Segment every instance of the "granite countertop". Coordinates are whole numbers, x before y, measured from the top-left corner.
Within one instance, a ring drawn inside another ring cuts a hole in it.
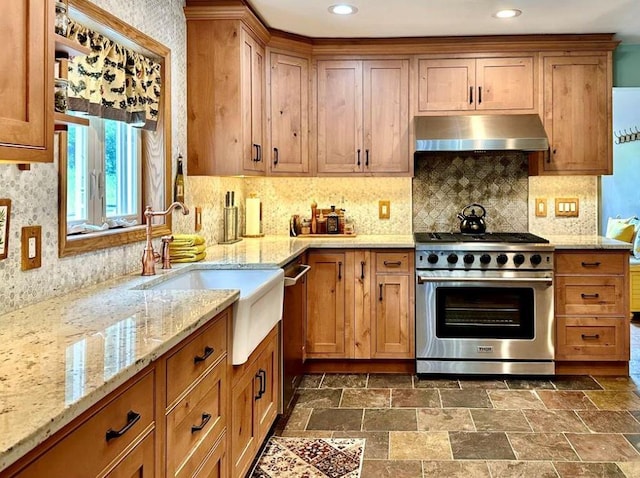
[[[544,237],[549,240],[552,245],[558,250],[567,249],[609,249],[614,250],[618,249],[627,250],[632,250],[632,244],[625,242],[612,239],[597,235],[545,235]]]
[[[278,236],[244,240],[233,245],[217,245],[207,248],[207,260],[198,263],[174,265],[173,269],[164,272],[158,267],[156,276],[142,277],[137,272],[32,305],[0,316],[0,436],[0,471],[7,467],[155,360],[238,299],[239,290],[200,290],[186,291],[154,290],[146,288],[172,275],[194,268],[262,268],[283,266],[310,247],[341,248],[413,247],[413,237],[409,235],[393,236],[364,236],[328,238],[294,238]]]

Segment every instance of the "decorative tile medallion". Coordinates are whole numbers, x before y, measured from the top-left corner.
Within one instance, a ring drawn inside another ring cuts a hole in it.
[[[264,450],[251,475],[252,478],[294,478],[298,477],[315,478],[360,478],[365,440],[353,438],[329,439],[288,438],[278,437],[271,437]]]

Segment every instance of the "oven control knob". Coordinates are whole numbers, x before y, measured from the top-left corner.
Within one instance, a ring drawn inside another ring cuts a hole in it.
[[[431,253],[430,255],[429,253],[427,260],[430,264],[434,264],[438,262],[438,255]]]
[[[465,254],[463,258],[463,262],[466,264],[471,264],[473,263],[475,258],[474,257],[472,254]]]
[[[525,258],[523,254],[515,254],[513,260],[516,265],[522,265],[524,262]]]
[[[452,253],[448,255],[447,259],[448,263],[453,264],[457,263],[458,259],[458,256],[454,253]]]
[[[489,264],[491,260],[491,256],[488,254],[482,254],[480,257],[480,262],[483,264]]]
[[[540,255],[539,254],[535,254],[531,256],[530,261],[532,265],[539,265],[542,261],[542,259]]]
[[[503,265],[507,263],[508,259],[507,255],[505,254],[499,254],[496,259],[496,260],[499,265]]]

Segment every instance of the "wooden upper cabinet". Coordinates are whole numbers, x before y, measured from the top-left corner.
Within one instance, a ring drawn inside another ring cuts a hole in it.
[[[20,162],[53,162],[52,146],[53,142],[53,67],[54,47],[53,34],[54,2],[50,0],[16,0],[3,4],[3,13],[0,18],[0,41],[9,47],[3,48],[0,54],[0,62],[3,66],[0,75],[0,160]]]
[[[317,62],[317,165],[318,173],[410,174],[408,101],[409,95],[409,60],[321,60]]]
[[[490,111],[501,110],[536,111],[534,56],[524,56],[522,57],[434,59],[418,59],[418,112],[467,111]]]
[[[188,146],[188,174],[193,175],[255,175],[265,172],[264,132],[265,66],[264,45],[243,21],[212,18],[207,18],[207,7],[192,9],[188,6],[185,10],[187,21],[187,124]]]
[[[542,162],[542,173],[559,174],[583,174],[596,175],[612,173],[612,137],[611,132],[612,116],[611,107],[612,85],[611,54],[600,55],[550,56],[543,57],[544,113],[544,125],[549,139],[551,151],[547,159]]]
[[[363,106],[364,116],[364,171],[375,173],[410,173],[409,132],[409,60],[373,60],[364,62],[363,66],[364,82],[364,102]]]
[[[265,49],[243,26],[241,30],[241,54],[242,58],[241,67],[242,112],[243,116],[242,126],[243,130],[243,145],[244,149],[243,160],[243,171],[265,172],[265,159],[263,150],[264,142],[264,137],[265,57]]]
[[[269,110],[267,121],[270,127],[270,150],[265,160],[269,162],[269,169],[271,174],[304,174],[309,173],[308,129],[309,93],[309,60],[305,58],[272,52],[270,58]]]
[[[363,157],[362,130],[362,61],[317,61],[317,168],[319,173],[353,173],[362,171]]]

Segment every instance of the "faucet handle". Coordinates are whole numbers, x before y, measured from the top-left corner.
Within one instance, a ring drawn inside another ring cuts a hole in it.
[[[174,239],[173,235],[167,236],[161,236],[162,248],[161,247],[162,255],[158,255],[159,259],[161,259],[162,263],[162,269],[171,269],[170,256],[169,245]]]

